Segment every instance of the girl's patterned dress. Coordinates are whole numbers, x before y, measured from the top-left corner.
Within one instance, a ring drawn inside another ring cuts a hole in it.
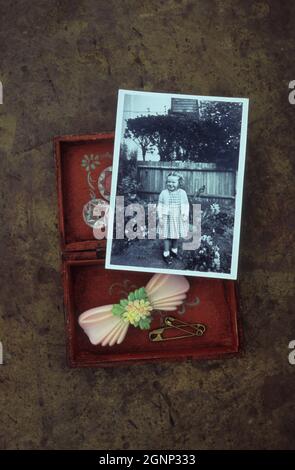
[[[163,215],[162,238],[167,239],[177,239],[182,238],[187,236],[187,230],[186,225],[183,220],[181,213],[181,200],[180,191],[179,189],[175,191],[169,191],[168,204],[168,215]]]

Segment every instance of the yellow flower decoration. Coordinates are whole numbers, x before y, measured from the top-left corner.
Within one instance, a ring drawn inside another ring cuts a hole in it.
[[[129,294],[127,299],[122,299],[119,304],[113,305],[112,312],[114,315],[119,316],[127,323],[128,322],[134,326],[143,329],[147,329],[150,327],[151,319],[151,313],[153,308],[149,300],[146,292],[143,287]]]
[[[148,301],[141,299],[142,300],[129,301],[129,302],[125,308],[125,312],[123,313],[122,317],[125,321],[130,323],[135,326],[139,325],[140,320],[145,319],[145,318],[150,316],[153,309],[149,301]]]

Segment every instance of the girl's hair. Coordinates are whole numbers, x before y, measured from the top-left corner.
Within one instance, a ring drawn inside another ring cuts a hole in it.
[[[175,171],[171,171],[171,173],[170,171],[166,178],[166,183],[167,181],[169,176],[177,177],[178,179],[180,189],[181,188],[185,187],[184,186],[184,179],[181,173]]]

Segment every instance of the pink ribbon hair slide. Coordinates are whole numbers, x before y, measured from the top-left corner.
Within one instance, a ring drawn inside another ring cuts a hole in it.
[[[86,334],[93,345],[111,346],[122,343],[125,338],[130,325],[142,329],[149,329],[152,319],[152,310],[175,311],[183,303],[186,298],[186,294],[190,287],[189,283],[185,277],[181,275],[155,274],[148,282],[146,286],[138,289],[130,293],[126,299],[121,299],[118,304],[111,304],[93,308],[86,311],[80,315],[78,320],[79,324]]]

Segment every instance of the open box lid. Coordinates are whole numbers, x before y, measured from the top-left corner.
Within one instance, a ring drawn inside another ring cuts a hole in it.
[[[109,203],[111,183],[111,170],[114,140],[114,132],[79,136],[63,136],[55,138],[55,145],[57,184],[59,211],[59,225],[61,240],[61,247],[63,252],[94,250],[100,248],[105,248],[107,240],[97,240],[93,233],[93,228],[85,222],[85,218],[91,224],[88,217],[98,199]]]

